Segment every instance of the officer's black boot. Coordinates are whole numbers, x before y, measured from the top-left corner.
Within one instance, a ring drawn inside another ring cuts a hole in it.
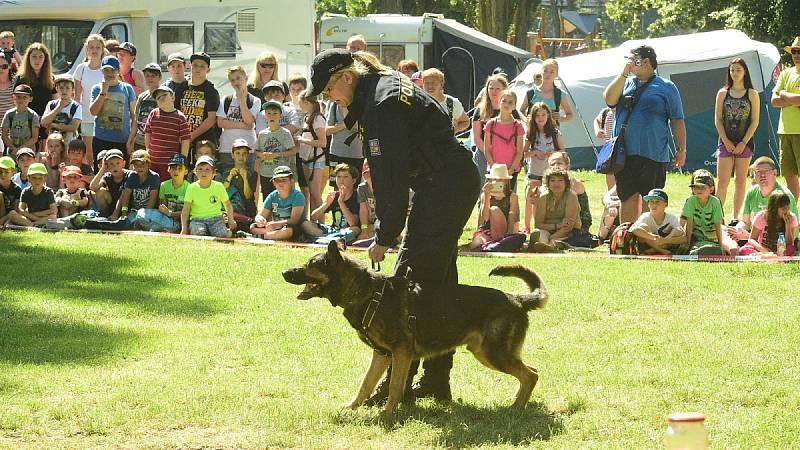
[[[423,364],[424,372],[421,378],[413,387],[413,391],[415,398],[431,397],[440,402],[452,401],[452,396],[449,381],[449,373],[452,368],[454,351],[439,357],[424,360]]]
[[[377,387],[374,394],[364,402],[364,406],[378,406],[383,404],[388,400],[389,388],[391,377],[391,366],[389,366],[385,376]],[[405,404],[413,404],[415,400],[412,388],[413,379],[418,370],[419,364],[419,359],[411,363],[405,389],[404,397],[402,401]]]

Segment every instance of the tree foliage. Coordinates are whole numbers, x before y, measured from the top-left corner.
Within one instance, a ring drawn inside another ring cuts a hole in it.
[[[609,0],[606,4],[606,14],[621,29],[613,30],[606,26],[606,38],[613,44],[618,44],[611,37],[617,33],[621,38],[634,39],[731,28],[739,29],[755,39],[772,43],[780,49],[789,42],[800,32],[800,14],[798,14],[798,0]],[[654,20],[645,27],[642,20],[648,16],[650,10],[658,13]]]

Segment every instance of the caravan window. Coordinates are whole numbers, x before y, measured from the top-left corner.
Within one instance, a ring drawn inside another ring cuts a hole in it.
[[[236,52],[240,49],[238,42],[235,23],[209,23],[205,23],[204,38],[204,48],[206,53],[213,57],[231,58],[236,56]]]
[[[50,51],[54,74],[65,73],[73,64],[81,51],[85,39],[90,33],[94,23],[90,21],[42,20],[0,20],[0,31],[12,31],[15,35],[15,47],[23,54],[30,43],[40,42],[46,45]]]
[[[127,41],[128,41],[127,32],[127,28],[125,24],[121,23],[114,23],[105,26],[100,33],[106,40],[112,39],[116,40],[121,43]]]
[[[159,65],[166,66],[168,56],[173,53],[180,53],[188,60],[194,51],[194,22],[158,22],[157,27],[157,39],[158,59]]]
[[[379,57],[379,58],[383,64],[392,68],[395,69],[398,63],[405,58],[405,45],[388,44],[378,45],[368,44],[367,52],[368,51]],[[336,44],[335,48],[346,48],[346,45],[342,44]]]

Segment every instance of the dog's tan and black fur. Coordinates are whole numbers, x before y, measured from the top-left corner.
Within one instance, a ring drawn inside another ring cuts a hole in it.
[[[446,353],[464,344],[481,363],[488,367],[515,376],[520,382],[513,407],[524,408],[538,379],[537,369],[523,363],[520,356],[528,326],[527,312],[544,306],[547,295],[541,280],[534,272],[521,266],[501,266],[491,270],[490,275],[519,277],[527,284],[531,292],[526,294],[510,294],[491,288],[461,285],[446,288],[428,283],[423,288],[403,277],[391,277],[369,270],[358,260],[341,252],[335,242],[331,242],[326,252],[315,255],[304,266],[283,271],[283,277],[288,283],[306,286],[297,299],[328,298],[332,305],[343,307],[345,316],[364,341],[374,349],[372,361],[356,396],[348,406],[356,409],[368,398],[390,363],[392,368],[389,397],[384,410],[392,411],[402,399],[409,367],[413,360]]]

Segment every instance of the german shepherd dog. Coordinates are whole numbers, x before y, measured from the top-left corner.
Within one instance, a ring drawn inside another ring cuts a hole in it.
[[[481,363],[488,367],[515,376],[520,383],[513,406],[524,409],[538,380],[537,370],[521,361],[520,354],[528,327],[527,311],[543,307],[548,297],[540,277],[523,266],[498,266],[489,275],[512,276],[522,279],[532,292],[525,294],[508,294],[496,289],[464,285],[444,287],[433,283],[418,284],[405,276],[390,277],[368,269],[358,260],[341,252],[335,241],[328,244],[327,252],[314,255],[304,266],[283,271],[283,277],[288,283],[306,286],[296,297],[302,301],[313,297],[328,298],[332,305],[344,308],[344,315],[363,341],[373,348],[373,357],[356,396],[346,407],[354,409],[362,405],[374,390],[379,379],[391,363],[391,377],[388,400],[383,410],[393,411],[403,397],[410,365],[416,359],[444,354],[464,344]]]

